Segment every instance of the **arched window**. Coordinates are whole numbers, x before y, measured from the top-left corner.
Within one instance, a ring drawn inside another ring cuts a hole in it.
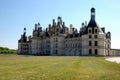
[[[67,49],[67,45],[66,43],[66,47]]]
[[[89,49],[89,55],[92,55],[92,49]]]
[[[98,42],[96,40],[95,42],[95,46],[98,46]]]
[[[95,34],[94,38],[98,38],[97,34],[96,36]]]
[[[98,55],[98,51],[99,50],[95,49],[95,55]]]
[[[92,35],[89,35],[89,38],[92,38]]]
[[[88,33],[92,33],[92,28],[88,28]]]
[[[108,43],[108,48],[110,48],[109,44]]]
[[[89,28],[89,33],[91,33],[92,32]]]
[[[96,27],[94,30],[94,33],[98,33],[98,29]]]
[[[89,41],[89,46],[92,46],[92,41]]]
[[[58,55],[56,54],[58,54],[58,50],[56,49],[54,52],[54,54]]]

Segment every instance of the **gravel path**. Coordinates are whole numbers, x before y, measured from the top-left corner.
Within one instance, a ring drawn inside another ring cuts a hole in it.
[[[120,57],[114,57],[110,58],[106,58],[106,60],[111,62],[115,62],[119,64],[120,64]]]

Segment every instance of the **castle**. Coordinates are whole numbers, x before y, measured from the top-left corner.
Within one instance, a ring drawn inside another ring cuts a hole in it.
[[[56,23],[54,18],[53,21],[52,26],[50,23],[49,26],[45,29],[47,30],[42,30],[40,23],[36,24],[35,23],[35,28],[33,31],[33,32],[32,36],[27,37],[26,34],[26,28],[24,28],[24,32],[20,39],[18,41],[18,54],[22,54],[39,55],[43,55],[60,56],[103,56],[116,55],[120,55],[120,50],[115,49],[111,49],[111,34],[110,32],[106,32],[104,27],[101,28],[97,23],[95,19],[95,8],[91,8],[90,12],[91,18],[90,16],[90,20],[88,24],[85,22],[86,23],[82,23],[82,25],[79,31],[76,28],[75,29],[71,23],[70,28],[66,27],[65,22],[64,23],[61,17],[58,17],[57,19],[57,23]]]

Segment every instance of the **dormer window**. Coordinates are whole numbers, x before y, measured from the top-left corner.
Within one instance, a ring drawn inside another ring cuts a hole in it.
[[[94,38],[98,38],[97,34],[96,36],[95,34]]]
[[[92,33],[92,29],[90,27],[88,30],[88,33]]]
[[[95,29],[94,32],[97,33],[98,33],[98,29]]]
[[[92,38],[92,35],[89,35],[89,38]]]
[[[90,33],[93,31],[89,30],[89,34]]]

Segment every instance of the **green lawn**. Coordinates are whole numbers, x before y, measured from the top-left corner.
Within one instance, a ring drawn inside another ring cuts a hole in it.
[[[10,56],[0,56],[0,80],[120,80],[120,64],[110,62],[106,61],[105,62],[105,57],[52,57],[28,56],[23,56],[14,55]]]

